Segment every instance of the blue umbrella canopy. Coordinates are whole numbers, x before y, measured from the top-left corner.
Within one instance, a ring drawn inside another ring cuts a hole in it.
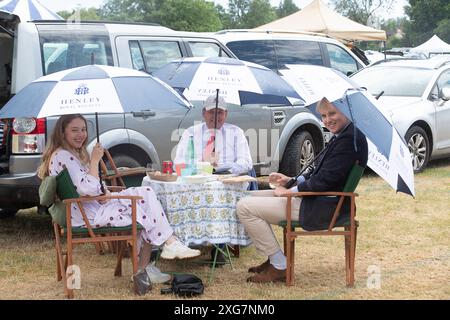
[[[44,6],[37,0],[8,0],[0,2],[0,10],[8,13],[13,14],[19,17],[21,21],[42,20],[64,20],[63,18],[50,10]]]
[[[414,196],[414,174],[410,154],[404,140],[398,133],[390,120],[385,116],[377,105],[376,99],[343,74],[335,70],[319,66],[303,65],[287,65],[279,71],[288,82],[300,92],[305,99],[309,109],[320,118],[315,109],[315,103],[325,97],[331,102],[364,133],[367,139],[369,149],[368,162],[369,167],[392,186],[395,190]]]
[[[277,74],[268,68],[252,63],[231,58],[221,57],[197,58],[186,58],[175,60],[155,71],[153,75],[159,78],[171,86],[182,92],[187,99],[193,101],[204,101],[208,96],[216,94],[216,90],[219,90],[219,95],[224,98],[227,103],[242,105],[247,104],[279,104],[290,105],[294,102],[304,103],[302,99],[296,91],[283,79]]]
[[[158,79],[142,72],[130,69],[99,65],[90,65],[54,73],[40,78],[28,85],[12,98],[0,111],[0,118],[25,117],[43,117],[77,113],[91,114],[96,113],[113,113],[134,112],[148,110],[154,107],[184,106],[189,109],[190,104],[174,90],[169,86]]]

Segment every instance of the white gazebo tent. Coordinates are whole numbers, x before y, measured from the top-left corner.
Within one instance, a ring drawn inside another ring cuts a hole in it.
[[[441,39],[436,35],[433,35],[429,40],[422,44],[418,46],[411,49],[410,52],[421,52],[425,53],[428,57],[435,54],[450,54],[450,44],[447,43]]]
[[[387,40],[385,31],[372,28],[355,22],[338,14],[330,9],[320,0],[315,0],[304,8],[290,15],[258,27],[254,29],[274,31],[281,30],[322,33],[330,36],[336,38],[349,41],[354,40],[368,40],[383,41]]]

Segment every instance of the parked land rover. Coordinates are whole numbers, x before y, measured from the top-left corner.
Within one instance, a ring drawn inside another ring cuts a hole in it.
[[[151,25],[93,22],[73,24],[62,21],[47,21],[19,22],[15,16],[0,14],[0,106],[7,102],[9,98],[29,83],[40,76],[66,69],[93,63],[131,68],[151,72],[173,59],[188,56],[234,56],[232,52],[215,39],[204,34],[174,31],[164,27]],[[279,170],[289,174],[295,173],[315,153],[323,147],[323,133],[319,122],[311,113],[301,106],[267,106],[255,105],[243,106],[229,105],[228,121],[241,127],[247,134],[252,150],[252,155],[257,173],[264,174]],[[201,120],[201,106],[156,109],[130,114],[100,115],[100,141],[111,153],[118,166],[144,166],[150,162],[159,164],[165,160],[171,159],[183,129]],[[36,175],[36,170],[40,162],[43,149],[57,119],[57,117],[34,119],[4,119],[5,128],[1,145],[0,168],[0,216],[13,215],[19,209],[37,206],[39,180]],[[93,145],[94,130],[93,117],[87,114],[89,135],[91,140],[89,147]]]
[[[333,68],[340,71],[344,74],[349,75],[365,67],[365,64],[350,50],[340,42],[329,37],[297,32],[289,32],[254,30],[223,30],[210,35],[225,45],[240,59],[263,65],[273,70],[279,69],[286,64],[306,64],[319,65]]]

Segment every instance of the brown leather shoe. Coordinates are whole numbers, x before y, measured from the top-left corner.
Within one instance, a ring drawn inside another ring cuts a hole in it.
[[[259,265],[254,267],[250,267],[248,270],[249,273],[259,273],[265,270],[270,264],[270,260],[268,258],[265,262]]]
[[[258,273],[248,278],[247,277],[247,282],[260,283],[264,283],[281,281],[285,281],[286,275],[286,270],[280,270],[276,269],[273,265],[269,264],[269,265],[265,270],[260,273]]]

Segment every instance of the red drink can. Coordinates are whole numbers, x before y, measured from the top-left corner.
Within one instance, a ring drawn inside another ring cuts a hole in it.
[[[162,173],[165,174],[172,174],[173,172],[173,165],[172,161],[163,161]]]

